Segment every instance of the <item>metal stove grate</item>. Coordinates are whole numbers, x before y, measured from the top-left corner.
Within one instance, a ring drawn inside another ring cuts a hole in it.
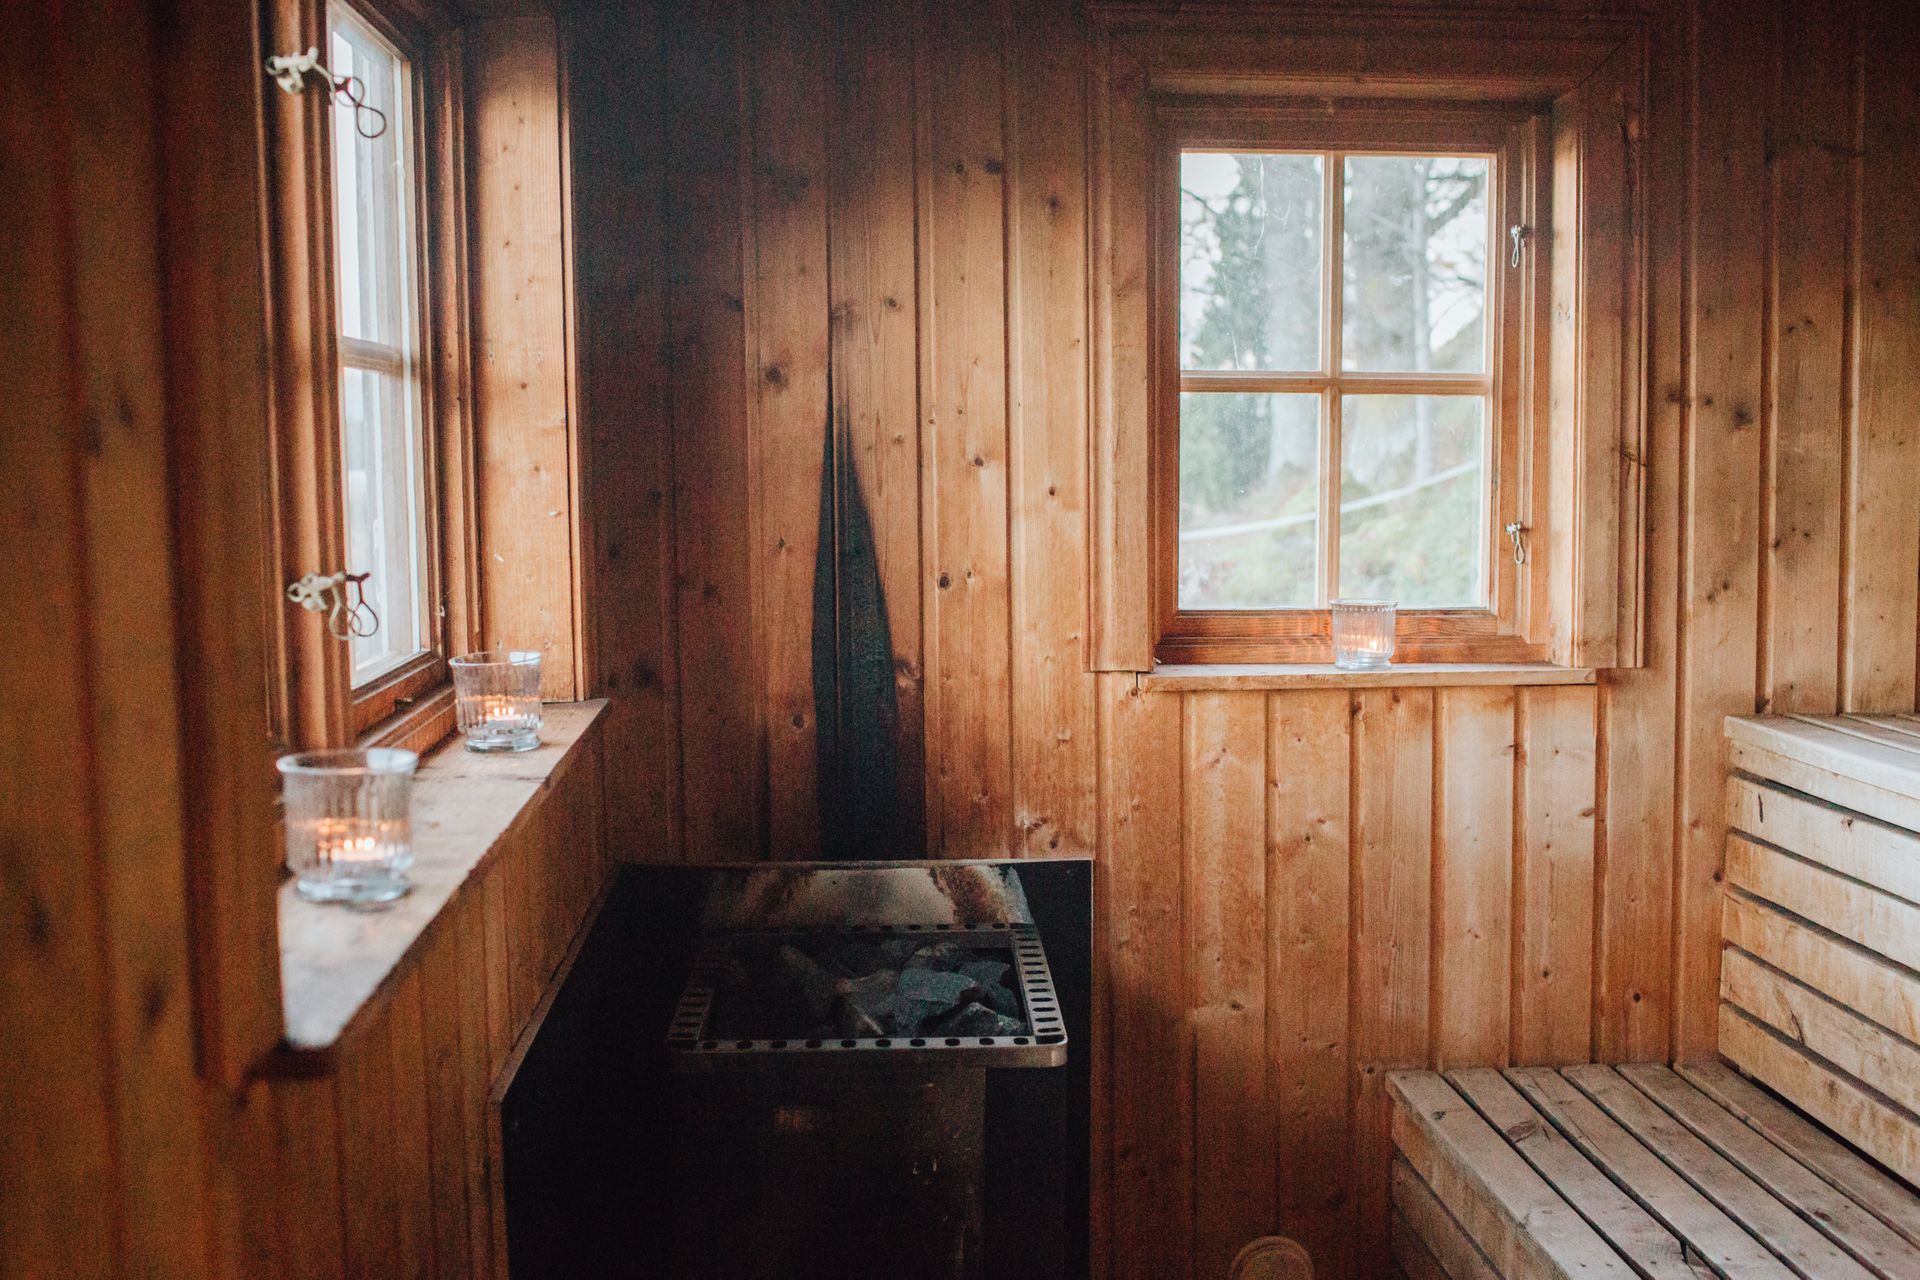
[[[863,1059],[877,1064],[952,1067],[1054,1067],[1066,1062],[1068,1037],[1039,931],[1032,924],[999,922],[966,924],[910,924],[827,930],[796,930],[790,927],[739,928],[707,935],[700,946],[667,1035],[667,1044],[680,1070],[763,1069],[782,1059],[813,1059],[851,1064]],[[974,946],[1003,948],[1010,952],[1022,1013],[1030,1034],[1001,1036],[941,1036],[781,1039],[716,1039],[708,1035],[718,976],[737,945],[746,940],[817,938],[828,934],[843,938],[946,937]]]

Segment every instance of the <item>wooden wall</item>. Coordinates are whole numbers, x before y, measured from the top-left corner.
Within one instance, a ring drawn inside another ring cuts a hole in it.
[[[265,640],[266,315],[271,309],[261,262],[262,102],[258,8],[251,0],[114,1],[9,8],[21,36],[0,49],[0,160],[11,207],[0,223],[0,507],[0,585],[14,616],[0,682],[0,1045],[0,1276],[211,1278],[494,1275],[503,1260],[488,1090],[605,875],[600,746],[574,756],[542,802],[444,912],[384,1003],[342,1044],[335,1074],[296,1080],[230,1050],[274,1035],[279,1001],[271,910],[278,879]],[[546,19],[547,101],[557,99],[557,29]],[[487,355],[524,358],[496,328]],[[209,1082],[261,1067],[236,1088]]]
[[[1647,131],[1652,266],[1647,665],[1588,688],[1164,693],[1084,669],[1089,445],[1087,136],[1089,19],[1074,6],[997,0],[747,0],[581,15],[571,27],[587,425],[596,451],[600,668],[633,769],[610,785],[609,822],[621,857],[701,860],[808,857],[821,851],[821,749],[811,631],[826,431],[842,503],[865,508],[889,625],[905,855],[1093,854],[1099,862],[1103,1042],[1095,1047],[1103,1137],[1095,1157],[1109,1275],[1218,1277],[1240,1242],[1267,1229],[1299,1235],[1330,1277],[1380,1274],[1387,1169],[1380,1071],[1400,1065],[1700,1057],[1713,1049],[1725,713],[1913,707],[1920,552],[1920,247],[1909,203],[1917,165],[1916,44],[1893,2],[1656,5]]]

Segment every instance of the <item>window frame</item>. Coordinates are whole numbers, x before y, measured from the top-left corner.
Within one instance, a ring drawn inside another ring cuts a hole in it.
[[[1415,662],[1532,662],[1546,659],[1541,604],[1546,600],[1544,502],[1545,377],[1539,366],[1548,255],[1536,251],[1548,238],[1551,181],[1545,111],[1536,105],[1400,99],[1386,101],[1272,100],[1244,97],[1163,99],[1154,108],[1149,305],[1151,559],[1157,663],[1319,663],[1332,659],[1328,609],[1182,610],[1178,600],[1180,395],[1194,382],[1222,389],[1315,391],[1350,383],[1377,392],[1450,384],[1484,388],[1488,406],[1484,448],[1489,488],[1483,544],[1489,606],[1401,610],[1397,624],[1398,657]],[[1341,234],[1343,157],[1358,154],[1484,155],[1494,161],[1488,203],[1491,228],[1521,225],[1531,228],[1516,268],[1499,234],[1489,242],[1487,309],[1488,361],[1485,375],[1369,374],[1339,370],[1329,328],[1339,325],[1342,281],[1334,275],[1333,237]],[[1179,167],[1187,150],[1326,154],[1321,371],[1308,374],[1195,373],[1181,368]],[[1322,508],[1337,522],[1339,510],[1325,495],[1340,461],[1337,408],[1321,414]],[[1527,564],[1517,566],[1504,527],[1511,522],[1523,525]],[[1333,594],[1328,564],[1318,574],[1317,599]],[[1329,562],[1337,562],[1337,532]]]
[[[268,700],[275,736],[284,746],[396,745],[420,750],[440,740],[454,727],[449,657],[474,647],[479,632],[474,459],[466,336],[469,332],[463,107],[465,90],[458,29],[445,14],[415,4],[335,0],[394,47],[406,61],[410,217],[414,229],[407,295],[414,332],[420,453],[425,473],[423,525],[426,632],[422,653],[354,689],[350,645],[329,635],[319,620],[276,595],[277,625]],[[334,112],[329,94],[311,88],[280,103],[273,141],[287,162],[270,170],[269,227],[275,292],[273,468],[282,587],[308,573],[360,569],[346,564],[341,385],[343,369],[333,198]],[[282,0],[279,9],[310,45],[331,50],[330,0]]]

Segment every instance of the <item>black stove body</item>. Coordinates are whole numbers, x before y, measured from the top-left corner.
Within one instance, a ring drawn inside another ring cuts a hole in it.
[[[514,1276],[909,1277],[924,1280],[1079,1277],[1087,1274],[1088,1015],[1091,993],[1091,864],[1080,860],[769,865],[710,868],[625,866],[617,876],[502,1102],[509,1247]]]

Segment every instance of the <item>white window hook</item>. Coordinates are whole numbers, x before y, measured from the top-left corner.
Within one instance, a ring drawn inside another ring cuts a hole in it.
[[[379,618],[366,597],[365,584],[371,576],[369,572],[356,575],[338,571],[329,575],[310,573],[287,585],[285,593],[289,601],[310,612],[326,614],[325,624],[329,633],[337,639],[366,638],[378,632]]]
[[[266,69],[281,90],[289,94],[300,94],[305,90],[307,76],[317,71],[324,75],[330,87],[333,83],[333,77],[327,69],[320,65],[318,47],[311,47],[303,54],[281,54],[268,57],[265,63]]]
[[[388,123],[386,113],[365,102],[365,83],[355,76],[337,77],[321,62],[318,48],[311,46],[305,53],[272,55],[265,60],[265,68],[281,90],[291,95],[303,94],[310,76],[318,76],[325,85],[331,98],[353,107],[355,131],[368,140],[376,139],[385,133]],[[375,122],[370,128],[367,122],[370,118]]]

